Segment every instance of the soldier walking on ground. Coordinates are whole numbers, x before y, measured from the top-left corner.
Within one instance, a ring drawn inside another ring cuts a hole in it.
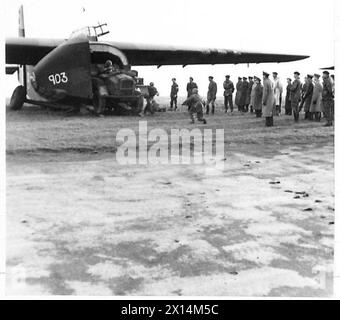
[[[265,125],[270,127],[273,126],[273,117],[274,97],[273,86],[271,81],[269,79],[269,75],[267,72],[263,72],[263,88],[262,107],[262,111],[263,115],[265,118]]]
[[[299,121],[299,103],[301,99],[301,84],[299,76],[300,76],[300,73],[296,71],[295,73],[294,71],[294,79],[295,79],[292,84],[291,91],[291,104],[294,116],[295,123]]]
[[[233,82],[230,80],[230,76],[228,75],[225,76],[226,79],[223,84],[224,90],[224,99],[225,113],[229,112],[228,111],[228,106],[230,107],[230,111],[232,114],[233,110],[233,93],[235,89],[234,86]]]
[[[314,120],[314,119],[319,122],[321,119],[321,113],[322,93],[323,89],[319,79],[321,75],[317,74],[314,74],[314,85],[312,97],[312,101],[310,107],[310,120]]]
[[[199,89],[195,88],[192,91],[192,95],[183,102],[182,105],[186,105],[188,106],[191,119],[192,123],[196,122],[195,121],[194,115],[197,114],[197,120],[206,124],[206,120],[203,117],[203,102],[202,98],[198,95],[198,90]]]
[[[150,112],[150,114],[154,114],[155,110],[154,109],[154,102],[155,104],[154,97],[157,95],[159,95],[157,88],[155,87],[153,82],[150,82],[150,84],[148,87],[148,94],[146,97],[146,102],[147,102],[144,110],[144,114],[147,114],[145,113]]]
[[[285,114],[288,115],[292,115],[291,97],[292,80],[291,78],[287,78],[286,96],[285,99]]]
[[[190,77],[189,79],[189,83],[188,81],[186,89],[187,91],[187,98],[189,98],[191,96],[192,92],[193,89],[195,88],[199,89],[198,88],[197,84],[193,81],[193,77]],[[189,111],[189,106],[188,109]]]
[[[328,122],[324,125],[327,126],[332,126],[333,124],[334,108],[334,104],[333,87],[329,76],[329,72],[324,70],[323,75],[323,82],[322,101],[324,109],[325,117],[327,121]]]
[[[175,111],[177,110],[177,96],[179,88],[177,83],[176,82],[176,78],[173,78],[172,81],[172,83],[170,95],[170,110],[173,110],[173,106]]]
[[[207,96],[206,113],[207,114],[209,114],[210,103],[212,107],[211,113],[214,114],[215,110],[215,104],[217,89],[217,85],[212,76],[209,76],[209,83]]]

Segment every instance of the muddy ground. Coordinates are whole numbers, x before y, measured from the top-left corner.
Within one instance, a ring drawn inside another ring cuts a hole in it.
[[[269,296],[332,296],[334,212],[334,128],[323,127],[323,123],[304,121],[294,125],[292,118],[287,116],[275,117],[275,128],[264,128],[264,119],[256,119],[252,114],[227,116],[220,110],[213,116],[209,116],[207,125],[191,125],[186,111],[161,113],[146,118],[113,116],[95,118],[85,113],[67,118],[64,113],[27,106],[19,112],[7,111],[7,295],[80,295]],[[140,120],[148,120],[148,129],[161,128],[168,132],[172,128],[225,128],[225,155],[215,160],[224,163],[218,168],[212,163],[193,165],[156,164],[152,165],[120,165],[115,160],[117,145],[114,138],[120,128],[129,128],[137,131]]]

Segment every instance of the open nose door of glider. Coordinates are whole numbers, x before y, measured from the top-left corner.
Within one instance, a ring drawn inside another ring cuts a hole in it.
[[[80,37],[67,40],[49,53],[34,67],[31,82],[36,91],[45,98],[53,100],[59,100],[66,97],[72,97],[90,99],[92,98],[92,88],[90,67],[91,61],[90,55],[89,42],[86,37]]]

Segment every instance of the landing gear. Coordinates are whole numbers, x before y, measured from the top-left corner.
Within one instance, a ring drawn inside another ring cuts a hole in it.
[[[25,101],[27,92],[26,91],[25,87],[20,85],[21,86],[17,86],[12,95],[10,102],[10,109],[15,110],[19,110],[22,108],[23,104]]]

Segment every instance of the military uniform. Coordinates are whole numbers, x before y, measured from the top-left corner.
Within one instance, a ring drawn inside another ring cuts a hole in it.
[[[196,83],[194,82],[191,82],[187,83],[187,96],[189,99],[190,95],[191,97],[192,91],[194,88],[198,89],[198,87]]]
[[[291,97],[291,91],[292,85],[291,83],[287,85],[286,89],[285,106],[285,114],[288,115],[292,115]]]
[[[248,112],[250,104],[251,104],[251,95],[252,89],[254,82],[253,80],[249,80],[247,88],[246,99],[245,106],[246,104],[246,111]]]
[[[240,104],[242,92],[242,80],[239,79],[236,85],[236,91],[235,104],[237,105],[238,109],[238,111],[241,111],[241,106]]]
[[[299,79],[295,79],[292,84],[291,91],[291,105],[293,112],[294,116],[294,120],[297,121],[299,120],[299,103],[301,99],[301,83]]]
[[[323,105],[324,109],[325,117],[327,121],[326,125],[330,127],[333,123],[334,111],[334,100],[332,84],[329,78],[325,78],[323,81],[322,100]]]
[[[212,114],[214,114],[215,108],[215,104],[217,89],[217,85],[215,81],[211,80],[208,87],[207,100],[206,110],[206,114],[209,114],[209,110],[210,104],[211,102],[212,108]]]
[[[186,105],[189,107],[189,111],[192,122],[193,123],[195,122],[194,117],[195,112],[197,115],[197,120],[203,122],[205,125],[206,121],[203,117],[203,101],[201,97],[196,93],[194,93],[182,103],[184,104],[182,105]]]
[[[262,105],[263,91],[263,87],[260,82],[255,86],[254,91],[253,108],[257,117],[261,117],[262,115]]]
[[[275,105],[275,115],[280,115],[281,113],[281,108],[282,92],[283,90],[282,85],[279,78],[277,76],[277,78],[273,80],[273,85]]]
[[[149,87],[148,85],[148,96],[146,96],[146,106],[144,110],[144,114],[147,114],[145,113],[150,112],[152,114],[154,114],[155,110],[153,108],[153,100],[156,94],[157,96],[158,92],[156,88],[156,87],[150,85]]]
[[[241,89],[241,93],[240,100],[239,102],[241,111],[245,112],[246,110],[246,102],[247,98],[248,86],[249,84],[247,80],[245,79],[246,80],[242,81]]]
[[[310,117],[312,121],[315,115],[315,121],[320,121],[321,119],[321,106],[322,94],[323,88],[318,78],[315,82],[313,90],[312,101],[310,108]]]
[[[303,103],[305,115],[305,119],[310,119],[310,107],[312,102],[313,90],[314,86],[311,80],[307,80],[305,91],[303,97],[304,105]]]
[[[172,110],[174,105],[174,109],[177,110],[177,96],[179,88],[177,83],[175,82],[174,82],[171,87],[170,98],[170,107]]]
[[[229,80],[225,80],[223,84],[224,90],[224,100],[225,112],[227,112],[228,108],[228,104],[230,107],[231,112],[233,112],[233,93],[235,89],[234,86],[233,82]]]
[[[266,126],[273,126],[273,117],[274,97],[273,86],[271,81],[267,78],[265,78],[263,82],[263,87],[262,108],[262,113],[263,115],[266,119]]]
[[[251,110],[249,111],[253,112],[254,110],[254,105],[255,91],[257,84],[255,80],[251,88],[250,100],[250,104]]]

